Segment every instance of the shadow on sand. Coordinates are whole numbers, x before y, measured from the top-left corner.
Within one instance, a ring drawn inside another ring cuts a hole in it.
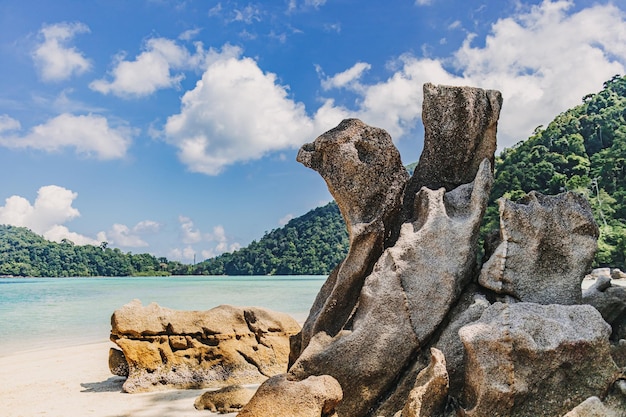
[[[100,382],[88,383],[82,383],[80,384],[84,389],[80,392],[87,393],[112,392],[122,392],[122,386],[126,379],[126,378],[118,376],[113,376],[104,381]]]

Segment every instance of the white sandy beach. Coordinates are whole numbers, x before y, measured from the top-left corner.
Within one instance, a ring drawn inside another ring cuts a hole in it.
[[[207,417],[220,415],[206,411],[199,411],[194,408],[194,400],[206,390],[175,390],[142,394],[127,394],[120,391],[124,379],[112,375],[108,368],[108,350],[115,345],[108,342],[64,348],[20,353],[0,358],[0,415],[7,417],[80,417],[84,416],[105,417]],[[222,414],[219,416],[235,416],[235,414]]]
[[[193,405],[195,400],[205,390],[175,390],[141,394],[124,394],[121,389],[124,378],[111,375],[108,366],[108,352],[113,343],[104,341],[99,343],[22,352],[0,357],[0,414],[4,417],[82,417],[86,416],[101,417],[186,417],[235,416],[235,413],[221,415],[205,411],[197,411]],[[589,287],[593,280],[585,280],[582,287]],[[618,285],[626,285],[625,279],[612,282]]]

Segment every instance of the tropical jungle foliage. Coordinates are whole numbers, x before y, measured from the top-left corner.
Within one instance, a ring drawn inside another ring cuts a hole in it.
[[[532,190],[547,194],[556,194],[566,191],[572,191],[582,194],[590,201],[596,219],[601,229],[595,266],[611,266],[625,269],[626,245],[626,77],[616,76],[604,83],[604,88],[601,92],[584,96],[582,104],[559,115],[546,127],[538,126],[530,138],[503,152],[496,159],[494,185],[483,231],[496,228],[498,223],[498,210],[495,200],[501,196],[515,201]]]
[[[482,230],[483,234],[498,227],[497,198],[504,197],[515,201],[532,189],[548,195],[569,191],[579,192],[589,200],[601,232],[595,266],[611,266],[626,269],[626,77],[615,76],[605,84],[601,92],[584,96],[582,104],[559,115],[547,127],[539,126],[530,138],[504,151],[496,158],[494,186]],[[343,220],[334,202],[291,220],[284,228],[275,229],[245,248],[210,259],[195,265],[187,265],[146,254],[131,254],[108,248],[106,242],[99,246],[76,246],[67,240],[61,243],[50,242],[24,228],[0,225],[0,275],[31,276],[104,276],[190,274],[221,275],[311,274],[327,274],[347,255],[348,239]]]
[[[69,241],[65,240],[61,243],[51,242],[23,227],[0,225],[0,275],[46,277],[91,276],[169,275],[167,259],[162,258],[158,259],[148,254],[126,254],[116,248],[111,250],[104,241],[100,246],[87,245],[78,246]]]
[[[343,219],[340,214],[336,203],[332,202],[325,206],[315,209],[300,217],[293,219],[282,228],[274,230],[268,233],[258,242],[254,241],[247,247],[232,253],[226,253],[196,265],[194,273],[214,275],[264,275],[269,274],[284,275],[327,274],[346,256],[348,249],[348,237]]]

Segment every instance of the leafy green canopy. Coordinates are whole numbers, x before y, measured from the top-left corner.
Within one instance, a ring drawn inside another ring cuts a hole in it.
[[[584,195],[590,202],[601,232],[594,266],[611,266],[625,269],[626,240],[626,77],[616,76],[604,83],[604,89],[596,94],[589,94],[583,98],[583,103],[557,116],[547,127],[539,126],[530,138],[502,152],[495,162],[495,180],[490,202],[482,232],[497,228],[498,222],[498,210],[494,200],[503,196],[514,201],[532,190],[547,194],[557,194],[568,190]]]
[[[148,254],[126,254],[117,249],[108,248],[106,243],[96,246],[91,245],[77,246],[66,240],[61,243],[51,242],[23,227],[0,225],[0,275],[47,277],[89,276],[165,275],[169,275],[167,268],[167,260],[163,258],[158,259]]]
[[[196,265],[194,273],[214,275],[286,275],[327,274],[346,256],[349,244],[345,225],[336,204],[333,202],[315,209],[300,217],[293,219],[282,228],[276,229],[268,233],[260,241],[254,241],[247,247],[232,253],[226,253]]]

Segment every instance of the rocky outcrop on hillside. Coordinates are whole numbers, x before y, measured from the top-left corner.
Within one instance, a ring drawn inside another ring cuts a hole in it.
[[[602,308],[602,296],[581,294],[581,283],[592,263],[598,231],[588,202],[572,193],[555,196],[532,194],[521,202],[500,201],[500,235],[492,241],[484,264],[477,263],[478,233],[493,180],[491,163],[496,146],[496,126],[502,100],[499,92],[467,87],[445,87],[426,84],[424,90],[425,150],[411,179],[407,178],[395,146],[387,133],[351,118],[300,149],[298,160],[322,175],[347,222],[351,246],[347,258],[333,271],[319,293],[300,334],[292,337],[289,370],[264,382],[239,416],[336,416],[340,417],[479,416],[555,416],[604,409],[616,416],[626,416],[625,369],[620,369],[611,355],[623,344],[611,336],[617,330],[605,321],[620,313],[611,300]]]
[[[254,307],[244,308],[222,305],[207,311],[181,311],[164,308],[154,303],[144,307],[137,299],[113,312],[112,319],[111,339],[121,350],[113,350],[109,361],[112,373],[128,376],[122,388],[129,393],[152,391],[161,389],[219,387],[240,384],[260,383],[272,376],[286,372],[289,354],[289,337],[299,332],[300,325],[288,315]]]

